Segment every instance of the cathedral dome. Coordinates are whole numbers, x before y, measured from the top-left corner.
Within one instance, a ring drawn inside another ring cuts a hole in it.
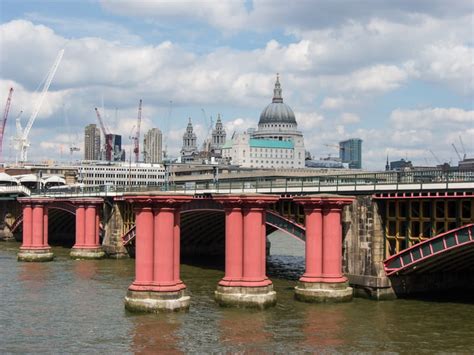
[[[280,84],[278,74],[277,77],[274,90],[274,95],[272,101],[262,112],[260,116],[259,125],[263,124],[276,123],[285,123],[296,124],[295,116],[291,108],[283,102],[283,99],[281,95],[282,90]]]

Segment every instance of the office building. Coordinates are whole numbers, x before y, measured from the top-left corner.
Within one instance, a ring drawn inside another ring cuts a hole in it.
[[[143,151],[144,159],[145,163],[162,163],[162,132],[157,128],[153,128],[146,132],[144,138],[143,147]]]
[[[84,144],[84,160],[100,160],[100,146],[101,142],[100,131],[96,124],[90,124],[85,127]]]
[[[348,163],[350,169],[362,169],[362,140],[358,138],[353,138],[339,142],[339,157],[343,163]]]

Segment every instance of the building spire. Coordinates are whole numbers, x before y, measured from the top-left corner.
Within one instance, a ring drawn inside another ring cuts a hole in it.
[[[277,73],[277,76],[274,89],[274,95],[272,101],[274,103],[281,103],[283,102],[281,86],[279,80],[279,73]]]

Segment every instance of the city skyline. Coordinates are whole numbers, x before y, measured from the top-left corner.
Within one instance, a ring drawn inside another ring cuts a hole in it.
[[[4,0],[1,4],[0,46],[2,50],[0,71],[1,79],[0,103],[3,110],[10,85],[15,88],[4,140],[4,156],[14,160],[14,152],[10,145],[16,115],[23,109],[23,125],[33,109],[34,92],[46,74],[59,50],[64,47],[65,53],[31,134],[30,159],[59,159],[61,145],[67,157],[70,137],[90,123],[98,124],[93,107],[105,106],[104,119],[113,132],[124,136],[124,149],[129,152],[129,137],[136,120],[139,99],[143,99],[142,132],[158,126],[171,154],[178,157],[188,117],[192,118],[199,147],[206,136],[208,116],[220,114],[228,135],[256,126],[261,112],[271,100],[275,73],[280,72],[284,100],[294,109],[298,126],[304,134],[306,149],[317,157],[339,154],[326,146],[350,138],[363,139],[364,168],[383,170],[387,154],[391,161],[406,157],[416,165],[438,164],[428,150],[432,150],[442,161],[458,162],[452,143],[461,150],[459,136],[463,139],[467,155],[474,155],[474,114],[472,100],[474,81],[472,71],[473,5],[470,1],[417,3],[368,1],[356,7],[325,1],[301,1],[289,8],[277,0],[271,8],[266,2],[248,1],[215,4],[211,2],[188,3],[112,1],[68,2],[69,3],[27,1],[19,2]],[[65,123],[63,105],[68,112],[72,135],[68,135]],[[75,155],[76,159],[85,154],[82,150]]]

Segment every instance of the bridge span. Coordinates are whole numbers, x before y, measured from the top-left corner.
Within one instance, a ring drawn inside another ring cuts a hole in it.
[[[166,191],[146,191],[144,187],[128,188],[136,191],[117,190],[106,186],[52,193],[48,191],[24,197],[14,196],[10,190],[2,203],[3,236],[13,236],[24,242],[19,257],[51,258],[46,241],[61,240],[61,234],[72,234],[70,241],[74,246],[72,256],[79,258],[108,256],[115,257],[127,255],[127,251],[138,251],[139,228],[138,223],[139,208],[143,203],[134,202],[133,196],[149,196],[153,216],[161,208],[156,196],[179,196],[188,202],[179,204],[179,217],[174,215],[173,219],[179,221],[180,255],[193,254],[211,257],[221,255],[227,260],[228,232],[227,207],[219,196],[262,196],[271,201],[264,204],[260,226],[263,241],[270,232],[278,229],[306,243],[307,260],[323,260],[320,254],[325,248],[308,241],[308,235],[324,235],[320,228],[322,221],[316,223],[317,227],[308,228],[308,211],[301,199],[331,197],[320,193],[326,189],[339,192],[339,196],[331,196],[343,200],[349,198],[351,203],[340,208],[340,235],[339,258],[341,270],[356,294],[378,299],[392,297],[426,289],[467,284],[466,280],[458,277],[460,268],[453,268],[455,260],[462,256],[464,274],[472,275],[474,267],[469,244],[461,243],[454,249],[431,259],[423,251],[423,263],[417,259],[417,251],[428,245],[434,246],[464,238],[458,231],[474,223],[474,184],[471,171],[456,175],[426,175],[421,179],[419,174],[371,174],[372,180],[366,175],[322,177],[317,181],[304,179],[297,180],[247,181],[223,181],[216,184],[202,183],[169,185]],[[413,273],[406,262],[407,257],[416,260]],[[305,287],[300,287],[300,298],[304,298]],[[408,268],[396,269],[396,261]],[[261,277],[262,265],[256,274]],[[223,301],[228,296],[221,292]]]

